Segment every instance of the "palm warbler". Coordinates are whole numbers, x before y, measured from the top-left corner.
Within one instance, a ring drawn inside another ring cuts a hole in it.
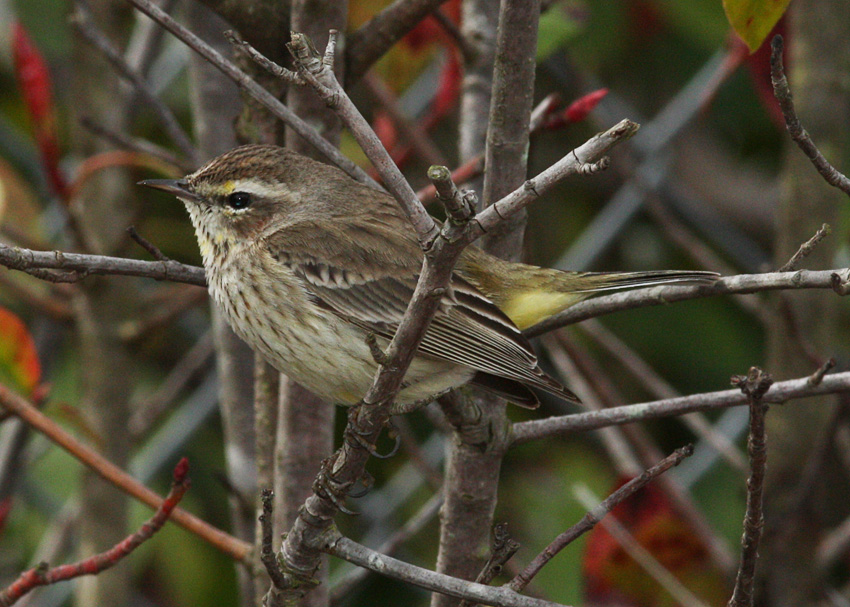
[[[280,147],[248,144],[218,157],[182,180],[148,180],[140,183],[175,194],[186,206],[194,226],[212,296],[237,334],[283,373],[325,399],[348,406],[359,402],[373,381],[377,367],[366,338],[372,333],[383,346],[394,334],[415,287],[424,257],[409,223],[392,197],[356,182],[341,171]],[[564,272],[500,260],[474,247],[468,247],[456,265],[451,286],[429,328],[408,371],[396,402],[403,405],[429,398],[466,383],[477,385],[522,406],[535,407],[539,400],[529,388],[538,388],[575,402],[575,395],[541,370],[531,346],[520,331],[600,291],[679,282],[709,282],[717,279],[714,273],[693,271],[609,273]]]

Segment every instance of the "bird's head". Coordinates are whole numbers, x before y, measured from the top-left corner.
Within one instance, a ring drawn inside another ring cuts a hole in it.
[[[300,214],[302,194],[296,177],[305,158],[279,147],[267,145],[250,145],[237,148],[215,158],[193,173],[181,179],[155,179],[143,181],[139,184],[172,193],[184,203],[193,221],[199,240],[248,239],[261,235],[272,224]]]

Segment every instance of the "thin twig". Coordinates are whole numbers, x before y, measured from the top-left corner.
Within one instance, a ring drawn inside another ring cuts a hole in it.
[[[166,164],[178,168],[181,174],[186,174],[197,168],[196,164],[183,160],[164,148],[144,139],[133,138],[108,128],[88,117],[81,117],[80,124],[95,135],[107,141],[120,148],[154,157]]]
[[[831,233],[831,228],[828,224],[824,223],[810,239],[801,245],[791,258],[782,266],[777,270],[780,272],[794,271],[801,261],[810,254],[819,243],[822,240]]]
[[[747,404],[747,398],[738,390],[724,390],[611,408],[600,411],[553,417],[514,424],[512,445],[549,437],[566,435],[616,425],[674,416],[694,411],[709,411]],[[765,403],[782,403],[795,399],[818,395],[840,393],[850,391],[850,371],[825,376],[820,384],[812,386],[806,377],[774,383],[763,399]]]
[[[421,122],[410,120],[404,114],[399,106],[397,97],[384,80],[374,73],[369,72],[363,76],[363,82],[371,94],[390,118],[403,137],[411,146],[421,160],[429,164],[445,164],[446,160],[441,152],[429,135]]]
[[[492,530],[492,540],[490,556],[481,571],[476,578],[476,583],[485,584],[490,584],[495,577],[500,574],[505,566],[513,556],[520,549],[520,544],[512,538],[508,532],[507,523],[496,523]],[[458,607],[473,607],[476,603],[465,599],[461,601]],[[518,592],[520,590],[513,589]]]
[[[611,516],[603,518],[600,522],[605,529],[633,560],[668,592],[675,600],[675,604],[679,604],[685,607],[709,607],[681,582],[640,543],[621,523]],[[586,485],[582,484],[575,487],[574,493],[579,502],[588,508],[592,508],[597,499]]]
[[[622,486],[591,510],[575,525],[557,537],[539,554],[532,561],[523,571],[512,579],[507,585],[517,592],[521,592],[549,561],[568,545],[593,528],[599,521],[619,504],[669,469],[676,466],[686,458],[693,454],[693,448],[690,444],[679,449]]]
[[[830,358],[821,365],[808,379],[809,385],[819,385],[823,380],[826,374],[836,366],[836,361],[834,358]]]
[[[597,320],[591,318],[577,326],[624,366],[655,398],[674,398],[682,396],[643,359],[640,355]],[[746,461],[735,444],[722,434],[716,431],[705,417],[697,412],[681,416],[681,420],[701,439],[709,444],[734,468],[746,472],[748,468]]]
[[[421,507],[419,511],[375,550],[379,553],[388,556],[392,556],[402,544],[422,530],[425,526],[436,517],[443,503],[442,493],[438,491]],[[356,567],[336,583],[331,590],[331,603],[336,603],[342,599],[349,596],[355,587],[357,585],[366,579],[371,572],[367,568]]]
[[[378,185],[359,167],[340,153],[338,149],[325,139],[312,127],[289,110],[284,104],[217,51],[208,45],[149,0],[126,0],[151,18],[200,55],[258,101],[262,105],[312,145],[324,156],[356,180],[380,189]]]
[[[131,238],[144,249],[148,252],[158,261],[169,261],[170,259],[163,254],[161,250],[148,240],[140,235],[133,225],[126,227],[126,231]]]
[[[440,8],[438,8],[430,14],[456,46],[458,50],[461,54],[465,61],[469,60],[473,54],[473,50],[467,42],[456,23]]]
[[[763,495],[767,456],[766,451],[765,416],[768,408],[763,399],[773,383],[772,377],[757,367],[752,367],[747,376],[733,377],[733,385],[737,385],[748,400],[750,409],[750,427],[748,443],[748,453],[750,458],[751,474],[747,482],[746,514],[744,520],[744,533],[742,539],[741,560],[736,579],[734,591],[728,603],[728,607],[753,607],[754,573],[758,555],[758,549],[764,524],[763,505]]]
[[[96,575],[116,564],[159,531],[166,522],[189,487],[188,470],[188,460],[183,457],[174,469],[172,485],[168,494],[157,509],[156,513],[134,533],[108,550],[75,563],[48,569],[47,563],[42,563],[37,567],[21,574],[16,581],[0,592],[0,607],[9,607],[35,587],[48,585],[86,575]]]
[[[154,392],[141,398],[134,399],[129,409],[133,412],[127,423],[127,429],[133,440],[145,435],[150,428],[159,420],[161,415],[173,404],[177,397],[198,374],[201,370],[206,368],[214,353],[213,341],[211,331],[207,331],[196,342],[183,357],[174,364],[168,374]]]
[[[92,449],[83,444],[64,430],[24,399],[0,384],[0,405],[13,413],[26,423],[65,450],[103,478],[131,496],[153,508],[160,508],[163,502],[162,498]],[[248,559],[252,546],[214,527],[181,509],[175,509],[171,515],[172,520],[184,528],[200,537],[235,560],[242,561]]]
[[[268,489],[263,489],[261,493],[262,511],[259,519],[261,530],[260,558],[274,586],[281,588],[285,587],[285,582],[280,567],[277,562],[275,551],[273,545],[273,512],[274,492]]]
[[[822,289],[831,289],[842,295],[846,294],[850,280],[850,267],[841,269],[820,271],[798,270],[794,272],[778,273],[746,274],[721,278],[712,284],[703,284],[695,286],[660,286],[601,296],[579,303],[556,315],[524,331],[531,338],[555,329],[601,315],[648,306],[664,304],[722,294],[746,294],[766,291],[815,288]]]
[[[783,59],[783,37],[777,34],[771,42],[771,79],[774,90],[774,95],[778,101],[783,114],[788,132],[792,139],[809,159],[827,183],[850,195],[850,179],[834,168],[819,150],[797,116],[790,87],[784,70]]]
[[[146,106],[150,108],[158,118],[169,137],[193,165],[201,162],[198,152],[170,109],[150,89],[144,79],[127,64],[123,56],[109,41],[94,23],[90,9],[84,0],[76,0],[76,9],[71,18],[71,22],[80,34],[106,58],[118,74],[130,82],[139,96],[144,100]]]

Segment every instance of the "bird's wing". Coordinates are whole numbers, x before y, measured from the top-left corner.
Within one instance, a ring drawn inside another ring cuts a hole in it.
[[[307,240],[310,230],[300,227],[296,231],[289,227],[265,239],[272,255],[302,279],[317,303],[344,319],[387,339],[392,338],[413,294],[421,267],[422,256],[415,240],[388,243],[399,247],[394,251],[369,250],[369,238],[375,237],[374,226],[366,226],[359,243],[346,242],[344,246],[322,234],[316,234],[308,246],[292,246],[299,241]],[[504,313],[465,280],[456,275],[420,346],[419,353],[469,367],[482,372],[532,385],[565,396],[564,389],[539,369],[536,357],[528,341]],[[380,243],[386,250],[388,242]],[[376,255],[384,258],[376,262]]]

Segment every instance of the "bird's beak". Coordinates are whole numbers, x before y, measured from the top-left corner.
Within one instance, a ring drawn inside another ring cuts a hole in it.
[[[183,179],[178,180],[172,179],[151,179],[138,182],[138,184],[167,192],[176,196],[182,200],[186,200],[194,202],[200,202],[201,200],[190,188],[189,183]]]

